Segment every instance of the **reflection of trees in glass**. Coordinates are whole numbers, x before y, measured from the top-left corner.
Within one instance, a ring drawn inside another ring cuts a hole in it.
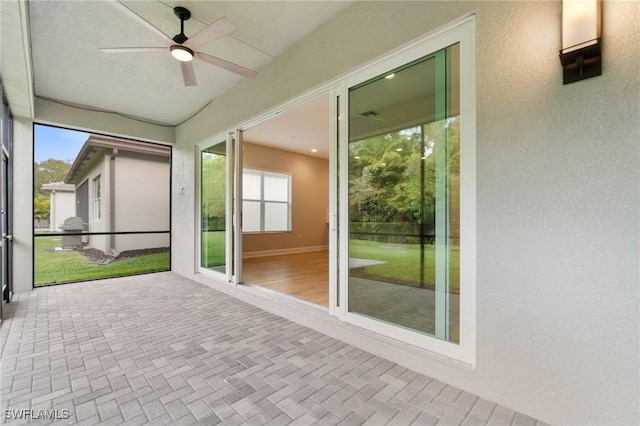
[[[434,227],[436,166],[434,148],[437,132],[442,131],[442,124],[437,122],[356,141],[349,144],[349,154],[350,222],[387,222],[424,224],[424,233],[433,233]],[[448,146],[448,157],[449,187],[451,203],[450,208],[452,219],[459,214],[459,174],[460,138],[459,117],[447,119],[444,124]],[[452,234],[459,235],[458,229],[452,230]],[[457,228],[459,221],[450,224]]]
[[[202,211],[203,229],[208,230],[225,230],[225,218],[226,176],[226,157],[214,154],[202,152]]]

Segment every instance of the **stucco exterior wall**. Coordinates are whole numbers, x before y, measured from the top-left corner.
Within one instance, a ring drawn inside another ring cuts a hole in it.
[[[114,182],[114,231],[121,232],[148,231],[168,231],[170,227],[170,157],[160,157],[128,152],[120,150],[115,159]],[[169,247],[170,238],[168,234],[153,234],[121,235],[115,236],[114,247],[119,253],[128,250],[163,247]]]
[[[291,232],[260,234],[244,234],[243,239],[243,254],[248,255],[277,250],[315,248],[328,247],[328,229],[327,218],[329,182],[329,165],[327,160],[253,144],[244,144],[244,167],[290,174],[292,178],[292,193]]]
[[[109,166],[110,158],[110,153],[107,155],[101,152],[91,163],[88,167],[84,176],[78,179],[77,188],[84,182],[88,182],[88,209],[89,215],[88,232],[109,232],[109,215],[110,207],[108,194],[110,190],[110,170]],[[87,241],[89,247],[100,250],[106,254],[110,254],[111,248],[109,236],[105,235],[92,235],[87,237],[82,237],[83,241]],[[94,202],[96,195],[96,190],[94,181],[100,175],[101,189],[101,208],[100,217],[98,218]]]
[[[60,232],[60,226],[66,218],[76,216],[75,196],[75,192],[69,191],[53,190],[50,194],[50,232]]]
[[[412,368],[553,424],[636,424],[640,423],[639,271],[640,213],[640,121],[639,112],[640,2],[606,1],[603,6],[603,76],[563,87],[559,58],[562,3],[558,1],[442,2],[358,2],[261,69],[257,79],[240,83],[177,129],[173,171],[174,185],[172,260],[174,272],[194,276],[195,184],[194,145],[318,85],[323,84],[453,20],[471,13],[476,14],[477,144],[477,358],[473,372],[427,355],[414,363]],[[406,350],[399,349],[387,355],[402,362]]]

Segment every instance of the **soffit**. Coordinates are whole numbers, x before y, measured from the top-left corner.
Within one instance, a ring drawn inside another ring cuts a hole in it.
[[[14,116],[21,117],[33,118],[34,109],[31,68],[29,53],[28,9],[23,2],[13,1],[0,1],[0,75],[6,96]]]

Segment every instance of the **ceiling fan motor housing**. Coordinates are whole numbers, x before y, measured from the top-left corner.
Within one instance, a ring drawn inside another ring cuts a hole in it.
[[[183,33],[181,33],[176,35],[172,38],[173,40],[174,41],[179,44],[182,44],[188,40],[188,37]]]

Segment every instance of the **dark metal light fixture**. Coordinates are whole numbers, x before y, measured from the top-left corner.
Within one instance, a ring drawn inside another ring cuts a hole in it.
[[[601,75],[601,0],[562,0],[562,50],[560,50],[560,59],[563,69],[563,84],[568,84]]]
[[[191,15],[190,10],[179,6],[174,8],[174,13],[180,20],[181,26],[180,33],[173,37],[173,41],[179,44],[170,46],[170,51],[172,56],[179,61],[186,62],[193,60],[194,54],[193,50],[183,45],[188,39],[184,33],[184,22],[190,19]]]

